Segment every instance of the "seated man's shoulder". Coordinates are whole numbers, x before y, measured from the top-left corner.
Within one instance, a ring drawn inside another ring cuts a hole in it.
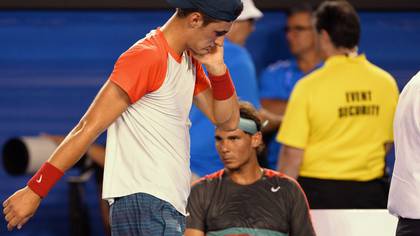
[[[195,188],[205,187],[209,185],[214,184],[220,181],[223,175],[224,171],[225,170],[220,170],[218,171],[200,178],[194,182],[193,181],[192,187]]]
[[[269,169],[265,169],[265,175],[268,179],[276,182],[288,187],[293,188],[298,187],[300,186],[296,180],[289,176],[283,173],[279,172]]]
[[[293,61],[289,59],[287,60],[280,60],[273,63],[268,66],[265,70],[268,73],[279,73],[284,72],[291,68],[293,65]]]
[[[231,50],[242,51],[246,51],[245,47],[241,46],[231,42],[227,41],[225,41],[224,48],[226,50]]]
[[[225,60],[231,62],[232,62],[235,60],[243,61],[246,60],[252,60],[250,55],[248,51],[245,47],[240,46],[230,42],[225,42],[224,50],[225,56]]]
[[[292,75],[295,71],[296,69],[292,60],[280,60],[276,62],[272,64],[271,64],[263,70],[260,79],[262,83],[266,83],[275,81],[278,82],[284,81],[285,78]]]

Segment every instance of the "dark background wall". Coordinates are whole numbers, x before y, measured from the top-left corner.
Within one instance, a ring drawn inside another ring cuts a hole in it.
[[[67,133],[78,121],[112,70],[113,64],[120,54],[150,30],[164,23],[171,14],[168,10],[31,10],[9,10],[0,10],[0,146],[10,137],[26,135],[37,135],[41,132],[56,134]],[[394,75],[401,87],[420,69],[420,12],[411,11],[387,11],[383,12],[363,11],[360,13],[362,24],[362,35],[360,51],[365,52],[368,58]],[[285,15],[279,11],[266,10],[264,18],[257,23],[257,29],[248,41],[247,46],[253,57],[259,71],[272,62],[289,57],[282,31]],[[44,201],[35,217],[21,230],[6,235],[35,235],[40,236],[59,235],[64,236],[69,235],[68,212],[68,188],[64,178]],[[93,235],[101,235],[102,231],[96,199],[96,188],[91,180],[86,189],[86,195]],[[0,200],[2,201],[19,187],[24,185],[30,176],[16,177],[9,177],[0,165]],[[6,234],[6,223],[0,219],[0,235]],[[77,170],[72,170],[67,176],[79,174]]]
[[[0,8],[7,9],[71,9],[143,9],[167,9],[170,7],[165,0],[121,0],[117,1],[113,0],[82,0],[62,1],[48,0],[26,1],[2,0],[0,3]],[[389,10],[393,11],[408,10],[420,10],[420,1],[410,0],[347,0],[359,10]],[[319,4],[323,0],[283,0],[279,1],[271,0],[254,0],[257,7],[263,10],[282,10],[287,9],[291,6],[301,3],[310,3],[314,5]]]

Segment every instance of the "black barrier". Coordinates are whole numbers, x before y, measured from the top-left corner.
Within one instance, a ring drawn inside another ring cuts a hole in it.
[[[16,176],[25,174],[29,164],[29,157],[28,150],[25,144],[21,139],[17,138],[13,138],[9,140],[4,144],[2,156],[3,156],[3,165],[7,173],[13,176]]]
[[[84,185],[88,178],[84,178],[82,174],[81,176],[77,177],[71,177],[66,181],[69,185],[69,209],[70,231],[70,236],[91,236],[91,230],[88,209],[85,202],[85,196]]]
[[[166,2],[166,0],[144,0],[140,1],[126,0],[121,0],[117,1],[111,0],[79,0],[65,1],[47,0],[27,1],[3,0],[0,3],[0,9],[170,9],[170,6]],[[420,1],[410,0],[350,0],[349,2],[359,10],[376,10],[399,11],[420,11]],[[263,10],[284,10],[301,3],[309,3],[315,5],[319,4],[321,0],[254,0],[257,7]]]

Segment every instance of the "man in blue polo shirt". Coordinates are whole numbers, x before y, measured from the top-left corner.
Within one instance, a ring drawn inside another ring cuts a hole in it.
[[[316,33],[312,23],[312,9],[310,5],[304,4],[291,9],[287,13],[287,21],[284,29],[286,38],[290,51],[295,58],[274,63],[264,70],[260,78],[259,85],[259,91],[261,100],[261,104],[263,108],[277,115],[283,115],[285,111],[288,100],[293,88],[297,81],[320,66],[321,62],[321,56],[318,44],[316,40]],[[272,169],[277,169],[278,154],[280,149],[280,144],[275,141],[274,137],[278,130],[280,123],[272,122],[264,129],[265,137],[268,148],[268,167]]]
[[[238,97],[253,104],[257,109],[260,108],[256,73],[255,66],[249,53],[244,45],[249,35],[253,32],[255,25],[255,21],[263,16],[262,12],[256,8],[252,0],[242,0],[244,7],[241,14],[237,19],[226,36],[224,44],[224,56],[225,62],[230,72]],[[223,168],[223,164],[220,160],[213,144],[215,127],[197,107],[193,106],[190,113],[190,118],[192,125],[190,130],[191,144],[191,158],[190,163],[193,174],[196,178],[214,172]]]

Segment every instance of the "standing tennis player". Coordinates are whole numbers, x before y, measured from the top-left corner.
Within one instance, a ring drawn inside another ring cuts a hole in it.
[[[177,8],[176,13],[161,27],[151,31],[147,36],[136,43],[118,58],[112,73],[85,114],[48,160],[31,179],[25,187],[17,191],[3,203],[5,217],[8,229],[21,228],[35,213],[42,199],[62,176],[65,171],[72,167],[94,141],[104,130],[108,128],[104,178],[103,197],[111,203],[111,225],[112,235],[182,235],[185,227],[186,204],[190,189],[189,150],[189,126],[188,115],[193,101],[219,129],[232,130],[238,128],[239,112],[235,90],[228,71],[223,60],[223,40],[236,18],[242,11],[242,4],[240,0],[167,0],[171,5]],[[209,78],[204,74],[202,64],[207,68]]]

